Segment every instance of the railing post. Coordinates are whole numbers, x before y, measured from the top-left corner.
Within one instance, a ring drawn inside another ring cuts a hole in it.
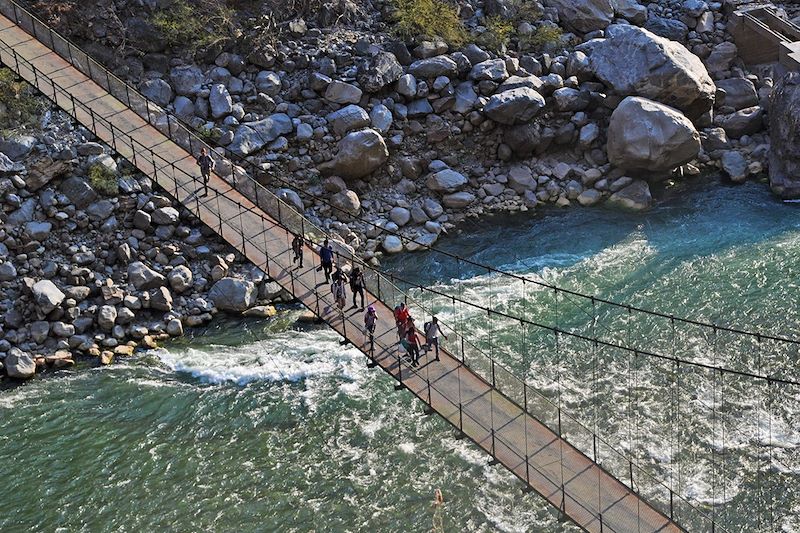
[[[109,120],[108,124],[109,123],[111,133],[112,141],[112,145],[114,149],[115,152],[118,152],[116,142],[116,136],[114,132],[114,128],[113,124]]]
[[[630,487],[632,492],[636,492],[634,488],[633,469],[632,461],[629,460],[629,467],[630,483]]]

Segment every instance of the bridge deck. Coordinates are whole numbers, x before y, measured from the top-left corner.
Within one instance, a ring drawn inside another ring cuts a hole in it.
[[[330,291],[315,267],[315,253],[307,247],[305,268],[294,268],[291,261],[290,234],[217,175],[212,176],[209,197],[198,197],[195,158],[82,73],[8,19],[0,15],[0,59],[55,102],[160,185],[230,243],[352,343],[367,353],[361,328],[361,311],[352,310],[343,314],[325,309],[333,305]],[[443,352],[439,362],[426,355],[416,369],[399,357],[392,309],[370,293],[367,300],[377,306],[378,319],[373,360],[434,410],[585,530],[627,532],[680,531],[679,527],[541,423],[524,412],[449,353]],[[24,58],[40,72],[36,73],[19,58]],[[111,122],[113,129],[100,121],[99,116]],[[73,107],[72,98],[86,106]]]

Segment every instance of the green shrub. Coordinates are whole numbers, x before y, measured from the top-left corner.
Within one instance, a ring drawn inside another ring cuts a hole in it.
[[[520,37],[520,43],[537,51],[544,51],[552,48],[561,43],[563,31],[560,27],[548,25],[543,25],[538,27],[532,34]]]
[[[9,69],[0,68],[0,129],[11,130],[33,126],[38,122],[41,114],[46,107],[44,100],[38,96],[34,88],[23,80],[18,80],[16,74]]]
[[[91,186],[98,192],[107,196],[113,196],[117,195],[119,191],[117,178],[116,174],[109,169],[104,165],[97,163],[90,167],[89,172],[89,178]]]
[[[228,37],[232,29],[234,12],[226,6],[223,0],[202,0],[190,3],[185,0],[174,0],[170,6],[159,11],[150,19],[169,47],[180,47],[194,50],[208,46]]]
[[[467,33],[455,7],[442,0],[394,0],[395,8],[396,32],[405,38],[442,39],[452,46],[460,46],[467,40]]]
[[[500,52],[508,43],[512,34],[514,33],[514,27],[511,21],[501,18],[503,17],[495,16],[486,20],[484,24],[487,29],[480,37],[480,43],[485,47],[495,52]]]

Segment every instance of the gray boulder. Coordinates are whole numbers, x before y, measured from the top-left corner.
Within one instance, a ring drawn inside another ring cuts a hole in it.
[[[609,197],[608,202],[609,205],[620,207],[624,209],[635,211],[639,211],[647,209],[652,205],[652,198],[648,183],[643,180],[636,180]]]
[[[537,115],[545,105],[545,99],[535,90],[528,88],[518,88],[494,94],[483,108],[484,113],[493,120],[502,124],[510,125],[528,122]]]
[[[74,176],[63,181],[60,187],[61,192],[79,209],[84,209],[97,199],[97,194],[87,181],[77,176]]]
[[[616,14],[620,17],[625,19],[636,25],[641,25],[646,22],[648,13],[647,8],[635,0],[612,0]]]
[[[46,315],[61,305],[65,298],[65,294],[50,280],[40,280],[33,285],[32,290],[33,300],[39,311],[44,315]]]
[[[211,87],[209,98],[209,102],[211,109],[212,117],[216,119],[222,118],[230,114],[233,110],[233,102],[230,94],[227,88],[222,84],[216,84]]]
[[[19,379],[30,379],[35,375],[36,367],[34,359],[29,353],[21,351],[17,348],[11,348],[3,361],[7,373],[9,377]]]
[[[359,69],[357,79],[361,87],[368,93],[374,93],[379,91],[388,85],[398,80],[403,74],[403,68],[392,53],[381,51]]]
[[[338,104],[356,104],[360,102],[363,91],[354,85],[334,79],[328,86],[325,93],[325,99]]]
[[[167,225],[176,224],[179,220],[179,212],[174,208],[170,206],[166,206],[157,209],[152,212],[151,218],[153,223],[159,225]]]
[[[326,175],[337,175],[346,179],[356,179],[365,177],[375,171],[387,161],[389,155],[387,147],[383,138],[378,132],[372,129],[365,129],[358,131],[352,132],[339,141],[337,153],[333,160],[319,166],[320,171]]]
[[[688,26],[679,20],[655,16],[652,16],[648,18],[644,28],[656,35],[672,41],[681,42],[685,41],[689,30]]]
[[[147,290],[162,286],[166,284],[166,278],[161,274],[153,270],[141,262],[137,261],[129,264],[127,271],[128,275],[128,281],[133,284],[137,290]]]
[[[1,152],[0,153],[0,176],[10,174],[15,174],[23,171],[25,168],[23,164],[17,162],[13,162],[8,156]]]
[[[17,271],[14,265],[10,262],[0,263],[0,282],[12,281],[16,279]]]
[[[358,105],[351,104],[344,107],[327,115],[326,119],[332,129],[338,136],[342,136],[351,131],[363,128],[370,125],[370,118],[366,111]]]
[[[170,81],[175,91],[178,95],[193,96],[199,91],[204,81],[204,76],[202,72],[197,66],[187,65],[180,65],[172,68],[170,72]]]
[[[239,155],[246,156],[258,151],[281,136],[289,134],[293,131],[293,126],[291,118],[284,113],[277,113],[259,121],[243,123],[236,131],[233,140],[228,148],[235,153]]]
[[[488,80],[500,83],[509,77],[506,64],[503,59],[497,58],[499,59],[490,59],[474,65],[471,70],[469,76],[470,80],[479,81]]]
[[[331,204],[336,208],[343,211],[347,214],[353,216],[358,216],[361,211],[361,205],[359,197],[354,191],[347,189],[348,190],[341,191],[333,195],[330,200]],[[340,211],[337,215],[341,215]]]
[[[759,100],[754,84],[749,79],[743,78],[730,78],[716,81],[716,86],[725,91],[724,104],[727,107],[731,107],[737,110],[758,106]]]
[[[701,60],[680,44],[657,36],[646,30],[631,25],[615,25],[608,28],[606,39],[599,40],[590,46],[590,63],[595,76],[624,96],[641,96],[677,108],[694,120],[710,109],[713,105],[716,88]],[[620,57],[624,57],[626,61],[620,61]]]
[[[429,189],[438,192],[443,192],[452,193],[464,187],[468,182],[467,178],[460,173],[448,168],[449,169],[444,169],[432,174],[428,178],[426,184]]]
[[[726,41],[715,45],[710,55],[704,60],[708,71],[713,73],[726,71],[730,69],[731,64],[736,58],[738,54],[738,49],[734,43]]]
[[[754,107],[746,108],[727,115],[717,115],[714,119],[715,125],[723,128],[728,136],[728,137],[738,139],[745,135],[752,135],[762,130],[764,126],[763,115],[763,111],[761,107],[755,106]]]
[[[269,71],[260,71],[257,75],[255,81],[256,88],[258,92],[263,93],[269,96],[275,96],[279,94],[282,86],[281,79],[275,72]]]
[[[117,317],[117,311],[115,307],[110,305],[103,305],[98,309],[97,316],[97,323],[101,330],[109,332],[114,328]]]
[[[723,170],[729,178],[729,179],[735,183],[741,183],[747,180],[748,172],[748,164],[746,159],[741,153],[731,150],[723,152],[720,162]]]
[[[465,191],[461,191],[443,196],[442,201],[445,206],[452,209],[460,209],[466,207],[474,202],[476,198],[473,194]]]
[[[181,293],[191,288],[193,281],[193,275],[191,270],[185,265],[179,265],[170,272],[168,276],[168,280],[171,288],[177,293]]]
[[[28,155],[32,150],[37,141],[35,137],[26,135],[11,135],[11,136],[0,138],[0,152],[4,153],[9,158],[14,161],[19,161]]]
[[[254,283],[245,280],[227,277],[224,277],[214,284],[208,294],[209,298],[219,310],[242,312],[254,306],[257,300],[257,289]]]
[[[567,28],[580,33],[586,33],[604,29],[613,21],[615,10],[611,0],[545,0],[545,6],[554,8],[558,11],[559,19]]]
[[[451,57],[442,55],[431,58],[418,60],[412,63],[409,67],[409,73],[417,78],[428,79],[432,79],[441,76],[456,77],[458,73],[458,65]]]
[[[783,198],[800,198],[800,73],[790,73],[779,80],[772,91],[769,117],[770,135],[771,142],[769,156],[769,174],[770,186],[774,192]]]
[[[161,107],[166,107],[173,100],[173,91],[168,82],[160,78],[144,80],[139,86],[140,92],[146,97]]]
[[[25,224],[25,233],[33,240],[43,242],[50,234],[52,229],[52,224],[48,222],[31,221]]]
[[[305,209],[303,202],[299,194],[295,191],[291,189],[287,188],[282,188],[277,190],[275,194],[279,199],[295,209],[298,213],[303,213]]]
[[[614,165],[634,173],[648,174],[668,172],[692,160],[699,154],[701,147],[699,134],[690,121],[678,111],[662,104],[638,97],[626,97],[612,114],[607,134],[608,139],[607,148],[609,161]]]
[[[564,112],[572,112],[584,110],[589,106],[591,100],[589,92],[567,87],[562,87],[553,92],[553,96],[557,110]]]

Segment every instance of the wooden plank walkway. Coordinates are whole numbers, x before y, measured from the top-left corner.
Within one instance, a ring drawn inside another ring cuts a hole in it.
[[[161,186],[202,220],[353,344],[368,353],[361,327],[361,311],[330,311],[333,303],[329,288],[316,270],[316,253],[306,246],[304,268],[294,268],[291,259],[291,234],[218,175],[212,176],[209,197],[200,197],[195,158],[90,79],[8,19],[0,15],[0,59],[56,103]],[[379,314],[372,360],[457,429],[506,467],[570,519],[587,531],[645,532],[678,531],[679,527],[640,497],[487,383],[445,350],[438,361],[424,355],[418,368],[413,368],[399,355],[392,309],[370,293],[367,300],[375,305]],[[382,295],[391,294],[390,303],[402,296],[386,284]]]

